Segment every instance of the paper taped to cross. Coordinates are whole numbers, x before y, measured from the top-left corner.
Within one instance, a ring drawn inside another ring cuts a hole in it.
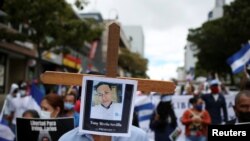
[[[133,104],[134,96],[137,90],[137,81],[133,80],[126,80],[122,79],[98,77],[91,76],[83,77],[82,90],[81,104],[80,121],[80,126],[79,131],[81,132],[100,135],[119,136],[129,136],[129,130],[132,122]]]

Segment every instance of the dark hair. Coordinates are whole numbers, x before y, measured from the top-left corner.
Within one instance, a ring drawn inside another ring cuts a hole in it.
[[[14,89],[12,93],[16,93],[20,90],[17,88],[15,89]]]
[[[64,102],[61,96],[58,95],[53,93],[51,93],[47,95],[43,98],[43,100],[47,100],[47,101],[55,110],[58,106],[60,109],[59,116],[63,114],[64,104]]]
[[[245,96],[250,97],[250,90],[243,90],[239,92],[235,97],[235,106],[237,104],[240,98],[240,97],[244,95]]]
[[[98,90],[96,89],[102,85],[107,85],[111,90],[111,85],[112,87],[111,83],[103,82],[99,82],[98,84],[94,86],[95,90]]]
[[[67,94],[64,96],[64,100],[67,96],[73,96],[74,98],[74,103],[75,103],[77,99],[76,95],[72,94]]]
[[[192,104],[198,103],[196,102],[200,99],[203,99],[199,96],[193,96],[195,97],[192,97],[189,99],[189,103]]]
[[[40,118],[40,117],[37,111],[32,109],[28,110],[26,110],[22,115],[23,118],[26,114],[31,114],[33,118]]]
[[[166,125],[166,123],[172,126],[172,127],[176,127],[177,123],[177,118],[173,110],[172,104],[171,101],[165,102],[161,101],[157,106],[156,111],[157,109],[157,114],[158,114],[160,119],[160,123],[161,123],[158,128],[160,129],[158,130],[162,130],[165,129]],[[166,120],[166,119],[170,117],[170,121]]]

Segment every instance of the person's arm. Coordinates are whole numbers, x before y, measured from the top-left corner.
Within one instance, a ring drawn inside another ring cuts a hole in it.
[[[211,124],[211,118],[208,112],[207,111],[203,111],[203,113],[202,124],[206,124],[207,125]]]
[[[177,118],[173,109],[171,109],[170,112],[171,119],[171,123],[172,127],[176,128],[178,123],[177,122]]]
[[[190,114],[189,110],[186,110],[183,115],[181,119],[181,121],[184,125],[191,124],[189,123],[193,122],[192,118],[190,118]]]
[[[249,75],[246,70],[246,66],[244,66],[243,76],[241,80],[240,81],[240,89],[245,89],[247,81],[249,81]]]
[[[154,130],[157,129],[157,128],[161,123],[159,119],[160,119],[159,115],[155,112],[154,112],[151,117],[150,122],[150,126],[149,124],[150,129]]]

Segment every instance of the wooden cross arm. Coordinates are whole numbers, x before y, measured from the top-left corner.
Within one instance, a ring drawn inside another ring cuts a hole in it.
[[[66,85],[82,86],[82,80],[83,76],[93,76],[106,77],[103,75],[104,76],[100,75],[85,74],[69,73],[61,72],[51,71],[47,71],[44,73],[40,75],[42,76],[40,76],[43,83],[48,84],[54,84],[59,85],[57,84]],[[175,85],[173,82],[169,81],[164,81],[145,79],[135,78],[121,77],[117,77],[120,79],[138,80],[138,90],[142,91],[151,92],[158,92],[162,94],[173,94],[175,91],[176,86]]]

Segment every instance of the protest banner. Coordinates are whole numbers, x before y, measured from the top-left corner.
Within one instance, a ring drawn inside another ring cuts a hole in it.
[[[65,133],[69,131],[74,128],[74,119],[72,118],[65,118],[45,119],[35,119],[22,118],[18,118],[16,119],[17,123],[16,130],[16,135],[17,141],[58,141],[59,138]]]

